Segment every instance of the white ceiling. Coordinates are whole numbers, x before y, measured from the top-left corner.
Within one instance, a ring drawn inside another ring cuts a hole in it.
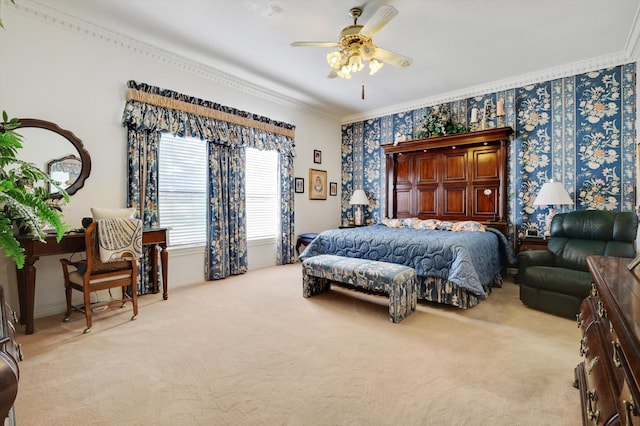
[[[343,118],[495,82],[606,56],[613,56],[615,62],[628,59],[637,42],[634,38],[639,0],[288,0],[32,0],[45,9],[50,8],[149,45],[165,50],[273,91],[339,118]],[[353,23],[348,14],[350,7],[364,6],[364,12],[358,23],[364,25],[380,4],[392,4],[400,13],[372,38],[376,45],[412,58],[413,65],[402,69],[387,65],[374,76],[360,71],[352,80],[328,79],[329,67],[324,58],[331,48],[289,47],[292,41],[337,41],[342,28]],[[361,99],[361,84],[365,85],[365,100]]]

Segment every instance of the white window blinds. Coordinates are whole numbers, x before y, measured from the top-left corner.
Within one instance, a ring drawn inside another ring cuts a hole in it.
[[[206,241],[207,179],[207,155],[206,142],[193,138],[175,137],[167,133],[163,133],[160,142],[158,161],[159,167],[158,186],[160,225],[170,228],[170,246],[189,245],[203,245]],[[274,151],[264,151],[248,148],[246,156],[246,181],[245,185],[247,229],[247,240],[276,238],[279,223],[279,165],[278,153]]]
[[[246,193],[247,235],[248,240],[275,238],[280,221],[278,201],[279,197],[279,182],[278,153],[274,151],[262,151],[248,147],[246,151],[246,183],[245,187]]]
[[[193,244],[202,245],[206,240],[207,164],[207,151],[206,142],[199,139],[176,137],[167,133],[163,133],[160,141],[158,161],[159,166],[158,187],[160,225],[164,227],[170,227],[170,246]]]

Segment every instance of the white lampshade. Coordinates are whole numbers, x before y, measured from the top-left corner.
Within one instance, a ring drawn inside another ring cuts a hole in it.
[[[368,205],[369,201],[365,193],[362,189],[356,189],[353,194],[349,202],[350,205]]]
[[[561,183],[554,182],[550,180],[543,185],[534,202],[533,203],[534,206],[543,206],[573,205],[573,202],[569,195]]]

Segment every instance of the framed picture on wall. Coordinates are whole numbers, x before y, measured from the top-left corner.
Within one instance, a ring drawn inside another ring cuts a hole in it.
[[[330,196],[336,196],[337,194],[337,183],[335,182],[330,182],[330,186],[329,193]]]
[[[295,180],[295,193],[304,193],[304,178],[300,178],[296,177]]]
[[[322,154],[320,150],[314,150],[314,163],[319,164],[323,163],[322,162]]]
[[[313,169],[309,169],[309,199],[314,200],[326,200],[327,196],[327,172],[322,170]]]

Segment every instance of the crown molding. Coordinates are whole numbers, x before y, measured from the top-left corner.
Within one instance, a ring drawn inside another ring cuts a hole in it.
[[[634,62],[640,60],[640,8],[638,8],[634,17],[633,23],[627,39],[625,44],[624,51]]]
[[[514,77],[407,102],[365,112],[340,117],[290,97],[268,89],[201,63],[80,19],[50,7],[37,0],[21,0],[14,5],[7,0],[0,0],[0,5],[5,5],[21,13],[58,26],[121,48],[197,75],[204,78],[290,109],[299,110],[323,118],[347,124],[409,111],[420,108],[506,90],[620,65],[640,60],[640,7],[636,12],[631,30],[622,51]]]
[[[592,71],[640,61],[640,6],[636,11],[630,31],[622,51],[568,64],[485,84],[437,95],[362,113],[342,117],[342,125],[409,111],[425,107],[464,99],[480,95],[502,91],[575,75]]]
[[[340,117],[331,114],[290,97],[268,89],[201,63],[149,44],[62,12],[36,0],[21,0],[13,4],[6,3],[9,0],[0,0],[0,4],[4,3],[7,7],[11,7],[21,13],[78,33],[83,36],[93,38],[105,43],[136,53],[181,70],[232,88],[273,103],[295,110],[301,110],[320,117],[340,122]]]
[[[580,74],[599,69],[608,68],[636,61],[625,52],[615,53],[572,63],[510,78],[458,90],[387,107],[362,113],[343,117],[342,125],[395,114],[434,105],[470,98],[476,96],[522,87],[538,83]]]

